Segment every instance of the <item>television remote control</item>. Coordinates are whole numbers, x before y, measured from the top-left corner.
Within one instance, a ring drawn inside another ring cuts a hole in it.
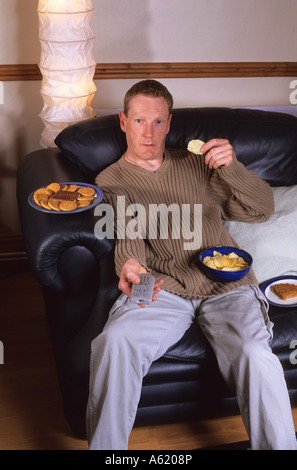
[[[132,286],[130,300],[131,303],[150,305],[152,301],[153,292],[155,281],[155,279],[153,275],[145,273],[140,273],[139,276],[141,280],[139,284],[133,284]]]

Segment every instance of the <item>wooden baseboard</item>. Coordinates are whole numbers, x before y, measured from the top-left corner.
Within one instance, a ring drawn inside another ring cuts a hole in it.
[[[8,236],[0,236],[0,256],[8,255],[11,254],[16,255],[17,253],[21,254],[25,254],[26,250],[25,249],[23,238],[21,235],[10,235],[12,236],[6,235]]]
[[[29,261],[26,252],[22,236],[0,236],[0,278],[1,278],[13,275],[13,274],[30,270]]]
[[[23,256],[20,255],[16,256],[4,256],[0,255],[0,279],[8,277],[18,273],[31,271],[30,270],[30,265],[28,259],[25,255]]]

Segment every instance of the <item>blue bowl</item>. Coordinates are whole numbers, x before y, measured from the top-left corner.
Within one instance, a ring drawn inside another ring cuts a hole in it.
[[[250,270],[252,266],[253,260],[251,255],[247,252],[243,250],[234,247],[226,246],[219,246],[206,249],[200,252],[198,260],[199,260],[199,266],[206,276],[218,282],[232,282],[237,281],[243,278]],[[238,271],[224,271],[216,269],[206,266],[203,262],[204,257],[209,256],[213,256],[213,251],[217,251],[223,255],[228,254],[233,252],[244,259],[248,263],[248,267]]]

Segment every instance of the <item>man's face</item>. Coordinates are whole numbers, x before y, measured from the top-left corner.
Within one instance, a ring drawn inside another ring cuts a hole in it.
[[[151,97],[140,94],[134,97],[131,101],[127,117],[122,111],[120,114],[121,129],[126,133],[127,145],[127,156],[136,163],[140,163],[144,161],[159,159],[163,157],[166,136],[170,128],[171,115],[169,116],[168,104],[163,97]]]

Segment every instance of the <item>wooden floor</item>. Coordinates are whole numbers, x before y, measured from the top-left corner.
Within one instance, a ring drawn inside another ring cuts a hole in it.
[[[71,434],[62,412],[62,406],[52,353],[40,287],[29,271],[11,273],[0,277],[0,339],[4,346],[4,364],[0,364],[0,450],[88,450],[86,441],[77,439]],[[229,418],[171,425],[136,428],[131,432],[129,450],[188,450],[226,443],[242,441],[248,439],[239,416]],[[297,410],[294,410],[294,419],[297,424]]]

